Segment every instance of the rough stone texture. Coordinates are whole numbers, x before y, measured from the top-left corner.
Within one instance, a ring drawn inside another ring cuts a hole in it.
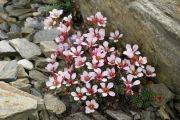
[[[20,94],[18,95],[33,99],[37,101],[37,110],[43,110],[44,108],[44,103],[43,99],[40,98],[27,93],[28,92],[25,92],[13,87],[8,84],[4,82],[0,82],[0,89],[8,91],[14,94]]]
[[[106,113],[111,117],[116,120],[132,120],[132,117],[131,117],[127,115],[121,111],[120,111],[106,110]]]
[[[9,44],[9,41],[5,40],[1,41],[0,42],[0,55],[7,55],[5,56],[11,55],[16,53],[15,49]]]
[[[50,57],[51,54],[55,52],[58,47],[58,45],[53,41],[43,41],[41,42],[40,43],[40,47],[42,51],[46,57]]]
[[[14,93],[8,90],[4,89],[0,87],[0,100],[1,98],[0,103],[0,120],[14,120],[12,119],[16,120],[20,119],[22,120],[26,120],[31,113],[37,109],[37,100],[33,99],[29,97],[26,97],[17,93]],[[2,83],[1,81],[0,84]]]
[[[47,93],[44,97],[45,104],[46,108],[48,111],[48,112],[59,115],[60,114],[61,114],[66,111],[66,107],[64,103],[56,97],[52,95],[48,94]]]
[[[32,70],[33,68],[34,67],[32,62],[28,60],[24,59],[21,60],[18,61],[18,63],[17,61],[18,65],[22,65],[24,68],[28,70]]]
[[[11,61],[0,61],[0,81],[3,81],[1,80],[8,82],[16,80],[17,76],[17,71],[18,73],[17,66],[17,61],[15,60]]]
[[[28,77],[28,75],[25,70],[23,66],[22,65],[18,65],[18,76],[16,77],[20,78],[24,78]]]
[[[16,88],[26,92],[30,93],[31,84],[30,86],[28,78],[24,78],[22,79],[17,79],[16,81],[12,82],[10,82],[11,85]]]
[[[164,105],[168,102],[174,98],[174,94],[162,83],[160,84],[152,84],[150,87],[151,91],[153,91],[153,94],[154,92],[157,96],[162,97],[162,100],[158,101],[160,100],[154,101],[153,105],[156,107],[158,107]]]
[[[180,0],[107,0],[77,0],[77,3],[79,3],[82,15],[86,20],[86,17],[96,13],[97,11],[101,11],[108,19],[109,25],[108,23],[109,32],[113,29],[120,29],[124,34],[124,38],[126,43],[138,43],[143,52],[145,56],[147,56],[149,61],[154,64],[157,70],[157,79],[160,81],[165,83],[176,95],[180,95],[180,77],[179,75],[180,71],[180,67],[179,63],[180,59],[180,18]]]
[[[28,59],[32,58],[41,54],[41,50],[40,49],[37,45],[33,43],[28,41],[27,39],[23,38],[22,39],[18,38],[16,39],[10,40],[10,44],[17,50],[22,57]]]
[[[74,114],[73,114],[63,120],[94,120],[90,118],[82,113],[76,113]]]
[[[54,29],[50,30],[43,30],[38,32],[34,35],[33,42],[38,43],[40,43],[42,41],[53,41],[55,38],[56,37],[59,35],[59,31],[57,29]]]

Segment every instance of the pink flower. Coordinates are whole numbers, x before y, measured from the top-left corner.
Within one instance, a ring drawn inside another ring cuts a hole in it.
[[[102,45],[98,46],[104,51],[107,53],[109,52],[113,52],[115,49],[115,47],[108,48],[110,47],[108,45],[110,44],[106,41],[104,41],[103,43],[103,47]]]
[[[133,45],[132,49],[130,44],[127,44],[126,47],[126,51],[125,51],[122,53],[130,58],[132,58],[136,55],[139,55],[140,53],[138,50],[138,45],[134,44],[136,45]]]
[[[51,17],[47,17],[44,21],[44,28],[45,30],[49,30],[53,28],[52,27],[56,25],[56,21],[54,21]]]
[[[125,69],[123,70],[129,70],[130,61],[126,59],[125,58],[122,62],[121,58],[117,57],[115,61],[116,64],[119,69],[121,70]]]
[[[94,15],[96,16],[93,16],[87,17],[87,20],[92,22],[93,24],[97,24],[96,25],[105,27],[107,22],[107,18],[102,15],[101,12],[98,12]]]
[[[107,77],[108,79],[112,79],[116,76],[115,72],[115,68],[111,68],[111,69],[108,68],[106,69],[107,73]]]
[[[156,75],[157,74],[153,72],[155,72],[155,68],[149,65],[147,65],[145,70],[142,71],[146,74],[147,77],[155,77]]]
[[[141,81],[137,80],[133,82],[133,76],[129,74],[127,77],[127,78],[126,80],[123,76],[122,79],[124,82],[125,86],[125,90],[126,94],[133,94],[134,93],[132,89],[134,87],[132,86],[138,85],[141,83],[139,82]]]
[[[71,39],[76,41],[74,43],[74,44],[81,45],[82,45],[84,39],[84,35],[83,37],[80,31],[78,31],[77,34],[72,35]]]
[[[71,74],[67,71],[64,72],[64,76],[66,79],[67,80],[62,83],[67,85],[65,86],[70,86],[78,83],[78,81],[75,81],[76,77],[76,73],[71,73]]]
[[[78,57],[76,58],[75,59],[75,68],[78,68],[83,67],[87,58],[85,57]]]
[[[107,76],[107,71],[103,71],[103,73],[99,67],[98,69],[94,69],[94,70],[96,73],[96,78],[99,82],[100,81],[106,82],[107,80],[107,79],[103,77]]]
[[[56,62],[57,54],[51,54],[51,57],[49,58],[47,58],[47,62],[55,63]]]
[[[63,76],[61,75],[56,75],[58,76],[50,77],[49,76],[49,81],[46,82],[46,86],[50,89],[54,89],[59,88],[62,86],[63,78]]]
[[[115,62],[116,57],[114,53],[113,53],[109,56],[111,57],[107,57],[108,63],[108,64],[113,66],[113,65],[117,64]]]
[[[72,15],[71,14],[69,15],[68,16],[63,18],[63,21],[65,21],[66,26],[71,26],[72,22],[71,23],[72,19]]]
[[[87,90],[86,94],[87,96],[94,95],[97,91],[98,86],[96,85],[91,86],[91,84],[90,83],[86,83]]]
[[[109,89],[113,88],[114,84],[112,82],[108,83],[107,87],[105,83],[100,83],[100,84],[102,88],[100,88],[99,87],[98,92],[102,93],[102,96],[105,97],[109,95],[111,96],[115,96],[115,93]]]
[[[66,41],[66,37],[62,34],[61,34],[55,38],[56,43],[64,43]]]
[[[139,67],[136,69],[134,65],[130,65],[129,68],[128,73],[130,73],[134,78],[138,78],[143,76],[143,72],[142,74],[143,69],[140,67]]]
[[[89,48],[91,48],[97,46],[99,44],[96,44],[97,39],[96,38],[92,38],[88,37],[87,39],[86,37],[86,42],[82,42],[82,45],[87,46]]]
[[[84,86],[83,88],[77,87],[76,90],[76,92],[71,92],[71,94],[74,98],[75,101],[82,100],[86,100],[87,96],[83,95],[87,92],[87,90]]]
[[[59,29],[61,33],[68,33],[71,27],[69,26],[67,26],[61,22],[60,23],[58,28],[57,26],[58,31]]]
[[[61,14],[62,15],[63,14],[63,10],[52,9],[54,10],[50,11],[50,17],[53,18],[59,18]]]
[[[114,32],[110,32],[110,36],[109,39],[114,41],[115,43],[119,41],[119,39],[123,37],[123,34],[120,34],[118,30],[117,30],[113,33]]]
[[[89,72],[89,73],[86,71],[85,70],[81,76],[81,81],[85,83],[88,83],[95,78],[96,74],[95,72]]]
[[[80,50],[82,50],[82,46],[77,46],[77,48],[73,47],[71,47],[71,50],[69,54],[73,56],[74,58],[77,57],[81,56],[84,52]]]
[[[52,72],[56,71],[57,67],[58,69],[59,63],[57,62],[53,63],[49,63],[46,68],[49,72]]]
[[[89,28],[89,33],[83,35],[86,37],[90,39],[100,40],[104,40],[105,34],[105,30],[101,28],[102,29],[95,28],[97,29],[91,28]]]
[[[86,101],[85,113],[87,113],[87,114],[95,112],[95,108],[96,110],[99,106],[99,105],[94,99],[90,101]]]
[[[141,66],[143,68],[145,67],[143,65],[147,64],[147,58],[145,57],[139,56],[138,62],[137,60],[135,63],[136,66]]]
[[[98,69],[98,68],[103,66],[104,64],[104,60],[100,60],[99,62],[97,61],[92,61],[92,63],[88,62],[86,62],[87,68],[90,69],[94,69],[94,70]]]
[[[93,57],[93,61],[99,62],[97,61],[103,60],[104,62],[104,58],[106,55],[105,51],[100,48],[95,48],[92,53],[93,54],[92,59]]]

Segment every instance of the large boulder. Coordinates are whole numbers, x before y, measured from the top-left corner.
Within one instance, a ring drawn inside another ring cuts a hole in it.
[[[147,56],[150,62],[156,67],[157,71],[157,79],[162,82],[166,84],[176,95],[180,95],[180,77],[179,75],[180,71],[180,67],[179,63],[180,59],[180,49],[179,44],[180,46],[180,1],[176,0],[112,0],[106,1],[108,0],[77,0],[77,3],[79,3],[81,12],[84,19],[86,19],[86,17],[96,13],[97,11],[101,11],[108,19],[108,30],[111,31],[114,29],[120,29],[124,34],[124,38],[126,43],[138,43],[143,52],[145,56]]]

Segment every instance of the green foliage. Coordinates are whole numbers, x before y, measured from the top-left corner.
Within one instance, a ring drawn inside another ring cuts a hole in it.
[[[72,11],[72,0],[50,0],[50,2],[51,4],[46,6],[49,12],[50,11],[54,9],[62,9],[66,12],[68,13]]]
[[[135,95],[137,94],[129,96],[130,100],[131,103],[135,106],[139,108],[143,108],[144,109],[148,107],[148,105],[149,107],[151,103],[154,99],[154,95],[155,96],[153,92],[151,91],[150,91],[147,87],[143,88],[141,90],[141,95]]]

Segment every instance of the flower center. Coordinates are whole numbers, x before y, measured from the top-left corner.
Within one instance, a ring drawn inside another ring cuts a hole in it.
[[[106,87],[102,89],[104,90],[103,91],[104,93],[108,93],[109,91],[110,90]]]
[[[92,104],[91,103],[88,107],[91,109],[94,109],[95,106]]]

